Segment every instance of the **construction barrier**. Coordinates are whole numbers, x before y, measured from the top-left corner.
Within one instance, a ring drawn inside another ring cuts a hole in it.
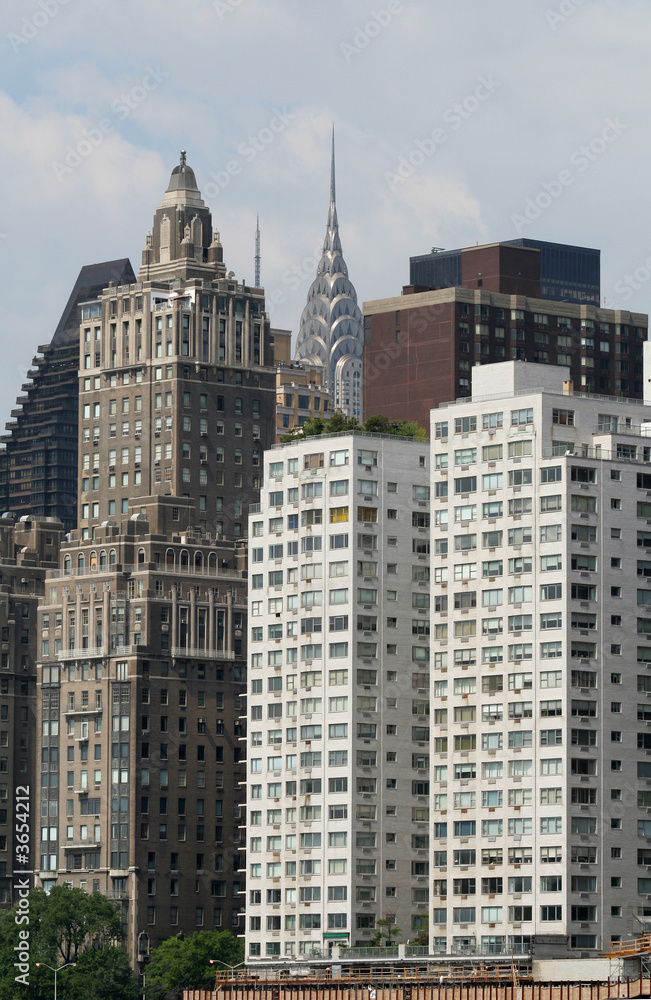
[[[373,977],[366,971],[363,975],[364,982],[338,981],[308,983],[283,980],[249,980],[223,979],[215,990],[184,990],[183,1000],[273,1000],[610,1000],[616,998],[638,998],[651,996],[651,982],[650,978],[619,980],[610,982],[560,983],[527,983],[519,985],[502,981],[457,983],[453,984],[407,981],[386,986],[373,984]]]

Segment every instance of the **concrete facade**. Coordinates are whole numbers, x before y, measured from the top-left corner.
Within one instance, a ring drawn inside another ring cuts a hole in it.
[[[265,487],[259,511],[251,512],[249,591],[250,634],[247,772],[247,870],[246,950],[247,960],[318,956],[337,944],[369,943],[378,919],[387,919],[400,930],[400,940],[416,936],[427,919],[429,698],[429,505],[428,446],[423,442],[358,433],[321,436],[274,448],[265,455]]]
[[[651,620],[648,616],[651,537],[650,408],[636,401],[572,393],[567,370],[516,363],[478,368],[473,397],[432,411],[432,677],[430,947],[434,953],[534,954],[536,958],[593,957],[618,939],[637,933],[651,913],[651,823],[651,778],[648,694],[651,689]]]

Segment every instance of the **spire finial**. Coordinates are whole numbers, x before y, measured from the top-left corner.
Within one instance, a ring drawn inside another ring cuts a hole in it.
[[[182,149],[180,153],[180,164],[183,168],[186,164],[186,150]]]
[[[331,165],[330,195],[331,204],[335,205],[335,149],[334,126],[333,122],[332,131],[332,142]]]
[[[332,128],[331,176],[330,181],[330,200],[326,233],[324,245],[324,253],[328,250],[333,251],[341,251],[341,246],[339,241],[335,187],[335,154],[334,131],[334,122]]]

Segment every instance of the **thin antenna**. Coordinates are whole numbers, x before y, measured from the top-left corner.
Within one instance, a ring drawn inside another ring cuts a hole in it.
[[[333,122],[332,131],[331,167],[330,190],[330,202],[334,205],[336,201],[335,190],[335,139],[334,124]]]
[[[255,287],[259,288],[261,286],[260,263],[261,265],[260,246],[259,214],[256,223],[255,250],[255,255],[254,259],[255,267]]]

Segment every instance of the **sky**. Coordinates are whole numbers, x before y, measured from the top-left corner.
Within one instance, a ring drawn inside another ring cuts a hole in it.
[[[333,0],[11,0],[0,7],[0,316],[0,428],[8,418],[37,347],[49,342],[82,265],[128,256],[137,272],[145,238],[183,148],[224,246],[224,260],[239,280],[253,283],[256,215],[260,216],[262,275],[272,325],[296,332],[325,233],[328,206],[331,128],[335,125],[338,211],[343,252],[360,302],[397,295],[409,279],[409,255],[525,236],[598,248],[602,250],[602,305],[647,313],[651,304],[651,236],[647,222],[651,123],[650,0]]]

